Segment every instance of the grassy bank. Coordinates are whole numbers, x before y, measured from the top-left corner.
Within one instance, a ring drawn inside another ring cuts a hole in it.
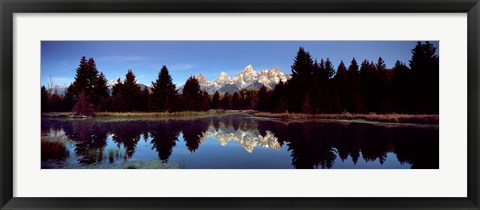
[[[140,119],[185,118],[192,118],[209,117],[236,114],[247,114],[258,117],[274,118],[287,120],[294,119],[318,119],[341,120],[362,120],[376,122],[403,123],[428,124],[439,124],[439,115],[428,115],[422,114],[418,115],[410,114],[398,114],[394,113],[386,114],[377,114],[373,113],[365,114],[353,114],[349,113],[335,114],[314,114],[292,113],[281,113],[259,112],[252,110],[211,110],[207,111],[195,111],[173,112],[96,112],[94,118],[113,119],[129,119],[136,118]],[[74,117],[73,112],[53,112],[51,113],[43,113],[41,117],[64,118]]]
[[[131,161],[118,163],[108,164],[89,164],[77,166],[72,166],[62,167],[62,169],[185,169],[185,165],[183,162],[177,163],[165,163],[160,160],[134,160],[136,161]]]
[[[202,117],[217,116],[223,114],[228,114],[233,113],[229,111],[215,110],[210,110],[208,111],[194,111],[172,112],[96,112],[93,117],[98,118],[183,118],[198,117]],[[42,113],[42,117],[63,118],[76,118],[72,112],[52,112],[48,113]]]
[[[368,114],[353,114],[349,113],[335,114],[314,114],[292,113],[276,113],[262,112],[253,113],[254,116],[261,117],[275,118],[288,119],[320,119],[343,120],[362,120],[378,122],[401,123],[431,124],[439,124],[439,115],[428,115],[398,114],[394,113],[388,114],[376,114],[372,113]]]

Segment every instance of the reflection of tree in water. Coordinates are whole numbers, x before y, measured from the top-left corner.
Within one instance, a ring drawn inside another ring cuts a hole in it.
[[[386,136],[387,129],[375,126],[364,124],[358,124],[356,126],[359,132],[357,137],[357,141],[360,142],[360,149],[362,153],[363,158],[366,162],[373,161],[378,159],[380,164],[384,163],[386,159],[388,150],[389,149],[387,135]]]
[[[77,156],[81,157],[80,161],[83,162],[89,163],[98,161],[102,161],[104,149],[106,145],[107,131],[103,128],[98,123],[93,120],[79,120],[77,121],[72,121],[71,124],[72,130],[68,129],[70,134],[71,139],[76,142],[75,147],[75,152]]]
[[[114,122],[110,124],[112,136],[112,139],[118,144],[123,144],[125,148],[127,157],[130,158],[132,157],[135,151],[137,143],[139,141],[144,129],[146,128],[146,122],[138,121],[133,123],[128,121],[126,122]]]
[[[439,169],[439,134],[438,130],[432,129],[426,129],[418,128],[421,130],[414,130],[406,128],[399,128],[392,131],[392,139],[394,150],[398,159],[402,163],[410,163],[412,168],[425,169]]]
[[[150,134],[152,138],[151,142],[152,146],[157,152],[160,160],[166,163],[171,155],[173,149],[176,145],[181,128],[175,121],[169,121],[171,120],[167,121],[152,122],[149,127],[150,129]]]
[[[336,156],[336,151],[331,144],[328,133],[322,132],[329,129],[320,124],[311,124],[292,123],[288,125],[289,137],[288,150],[292,151],[291,155],[292,159],[292,165],[296,168],[300,169],[317,168],[330,168],[333,166]]]
[[[212,118],[212,122],[211,122],[215,130],[216,131],[218,132],[220,125],[220,123],[221,119],[219,118]]]
[[[193,153],[199,148],[200,140],[204,132],[208,129],[209,125],[209,121],[201,119],[196,119],[198,120],[184,121],[180,122],[184,139],[185,142],[188,150]]]
[[[342,161],[346,160],[349,155],[352,159],[352,162],[356,165],[360,156],[360,152],[361,134],[362,134],[361,127],[355,126],[357,124],[352,124],[344,125],[340,124],[335,130],[337,134],[338,139],[337,140],[336,146],[339,156]]]

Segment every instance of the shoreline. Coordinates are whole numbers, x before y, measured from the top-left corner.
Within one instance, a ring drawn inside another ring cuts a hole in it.
[[[381,114],[372,113],[366,114],[353,114],[349,113],[333,114],[315,114],[293,113],[278,113],[258,112],[253,114],[253,116],[260,117],[273,118],[289,120],[294,119],[310,119],[333,120],[364,120],[370,122],[398,123],[428,124],[439,124],[439,114],[399,114],[395,113]]]
[[[258,117],[287,120],[310,120],[314,119],[327,120],[362,120],[372,122],[401,123],[428,124],[439,124],[439,114],[399,114],[395,113],[379,114],[374,113],[364,114],[353,114],[349,113],[333,114],[315,114],[293,113],[280,113],[260,112],[253,110],[210,110],[208,111],[195,111],[173,112],[98,112],[92,117],[87,118],[123,118],[146,119],[156,119],[175,118],[175,119],[212,117],[236,114],[246,114],[254,117]],[[72,119],[84,117],[74,117],[72,112],[51,112],[49,113],[42,113],[41,117],[52,118],[67,118]]]

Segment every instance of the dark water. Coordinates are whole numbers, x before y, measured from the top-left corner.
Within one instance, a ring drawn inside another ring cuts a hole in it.
[[[86,119],[73,120],[49,119],[42,119],[42,132],[43,138],[61,137],[65,138],[66,155],[62,157],[42,157],[41,168],[151,168],[224,169],[286,169],[290,168],[305,169],[332,169],[336,168],[357,169],[363,168],[380,169],[384,168],[399,169],[435,169],[439,167],[439,134],[438,125],[412,125],[378,124],[351,122],[285,122],[239,115],[188,120],[125,120],[121,121]],[[49,152],[42,143],[42,153]]]

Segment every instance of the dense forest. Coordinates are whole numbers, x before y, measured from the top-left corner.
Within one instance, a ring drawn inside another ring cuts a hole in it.
[[[124,80],[118,79],[115,85],[109,91],[105,75],[97,69],[94,59],[82,57],[76,73],[74,82],[66,89],[65,94],[58,94],[45,86],[41,86],[41,112],[68,112],[72,111],[76,114],[90,116],[97,112],[158,112],[203,111],[211,109],[254,109],[259,111],[272,112],[309,113],[313,114],[324,113],[397,113],[420,114],[439,114],[439,58],[436,53],[436,49],[430,42],[417,42],[416,46],[411,50],[412,55],[408,65],[399,61],[391,68],[387,68],[384,61],[380,56],[377,61],[362,60],[360,65],[354,57],[348,66],[341,60],[336,69],[329,58],[317,60],[312,58],[309,52],[300,47],[291,68],[291,74],[292,78],[285,83],[280,82],[272,91],[264,87],[257,90],[245,89],[237,92],[224,94],[217,92],[211,95],[201,90],[198,80],[192,76],[188,78],[181,94],[173,83],[167,67],[163,65],[151,87],[141,88],[132,70],[128,70]]]

